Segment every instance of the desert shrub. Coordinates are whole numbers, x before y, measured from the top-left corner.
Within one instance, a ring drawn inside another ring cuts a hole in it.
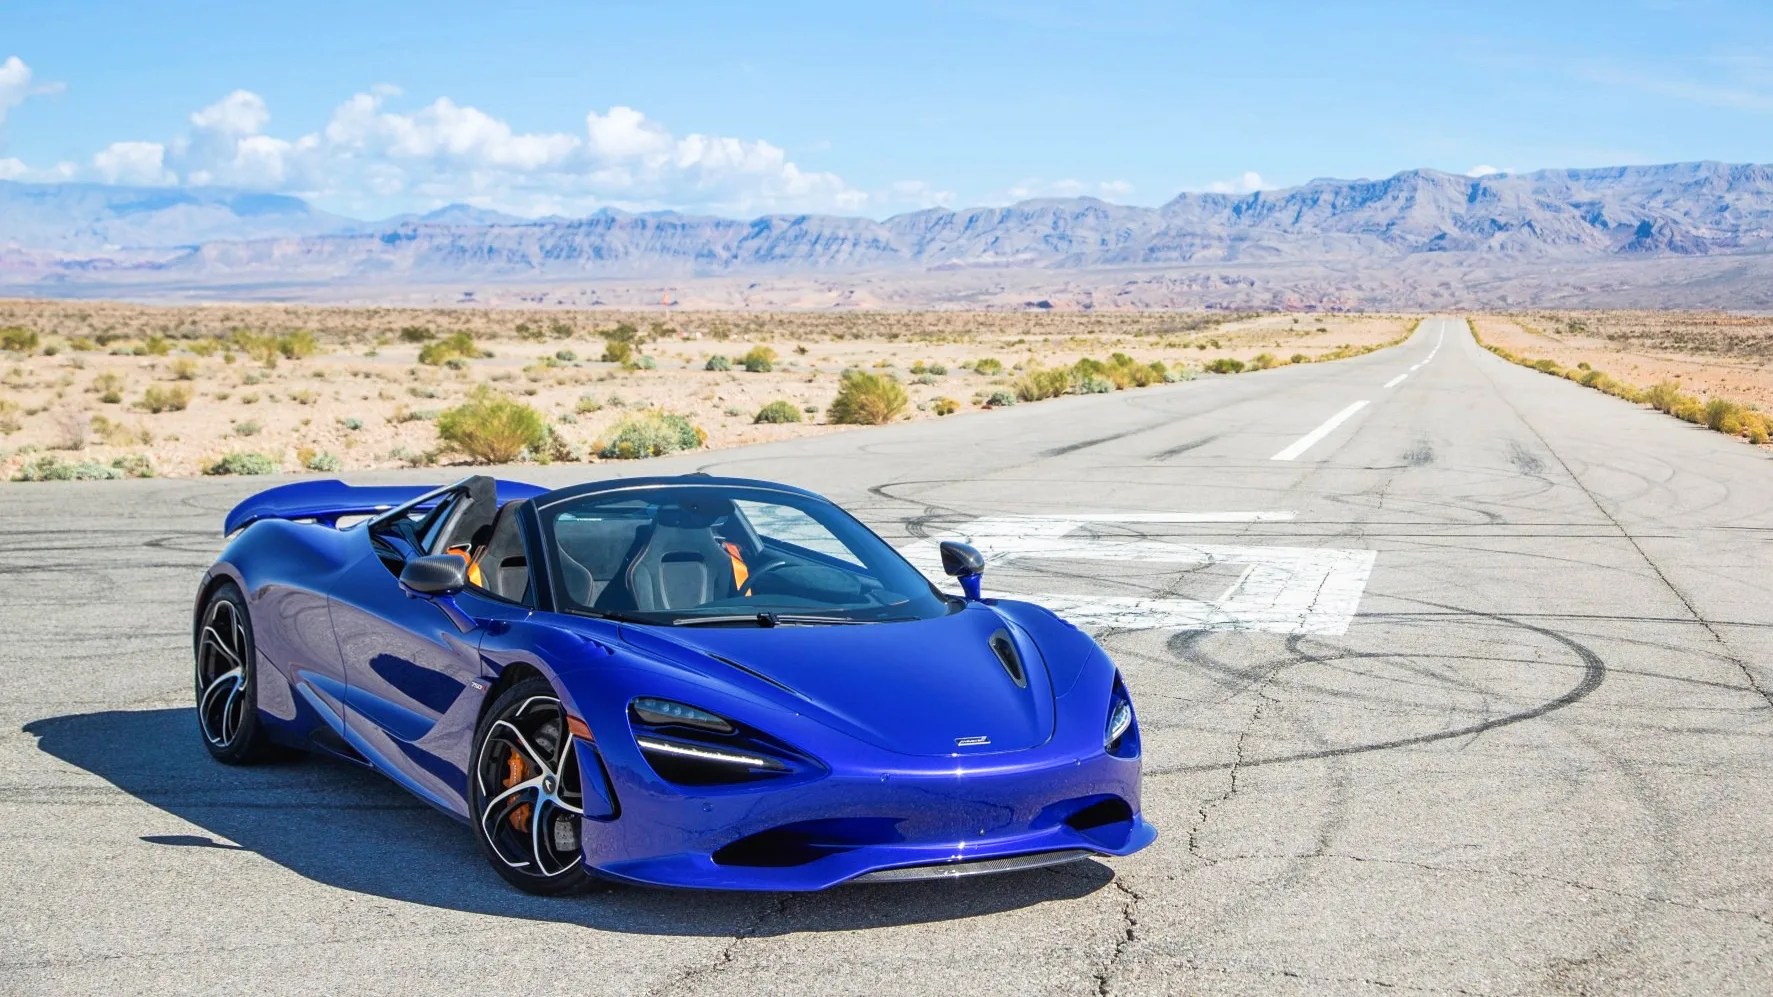
[[[1608,377],[1603,372],[1594,369],[1586,363],[1581,363],[1578,368],[1582,372],[1578,378],[1579,383],[1587,387],[1596,387]]]
[[[108,445],[119,446],[146,445],[152,443],[153,437],[151,432],[139,425],[133,429],[118,421],[114,422],[103,415],[94,415],[91,419],[91,430]]]
[[[248,330],[236,329],[230,335],[229,342],[235,349],[268,368],[275,366],[282,355],[277,338],[273,336],[254,333]]]
[[[633,360],[633,347],[631,343],[616,341],[608,341],[600,358],[603,362],[616,363],[626,365]]]
[[[960,404],[957,400],[946,397],[939,397],[932,402],[931,409],[937,417],[951,415],[959,410]]]
[[[170,367],[170,373],[175,380],[182,381],[196,381],[199,371],[198,365],[194,359],[188,358],[180,358],[172,363]]]
[[[723,355],[715,355],[708,358],[704,366],[704,370],[709,371],[730,371],[732,368],[732,364],[729,358]]]
[[[797,407],[785,400],[777,400],[769,403],[759,410],[754,419],[754,423],[765,424],[797,423],[802,421],[801,413]]]
[[[402,342],[415,344],[431,341],[434,337],[434,333],[429,328],[418,326],[405,326],[399,330],[399,337]]]
[[[165,356],[170,353],[171,347],[170,341],[164,337],[156,335],[148,337],[141,348],[140,353],[153,356]]]
[[[250,437],[258,434],[262,430],[262,426],[256,421],[252,420],[248,420],[234,424],[233,429],[235,435],[243,437]]]
[[[984,358],[975,362],[973,368],[976,373],[987,376],[995,376],[1003,373],[1004,367],[1000,360],[993,358]]]
[[[1747,411],[1741,404],[1729,399],[1715,397],[1708,400],[1705,406],[1705,424],[1710,429],[1732,435],[1740,434],[1744,428],[1743,414]]]
[[[889,422],[900,415],[908,405],[908,398],[903,387],[891,376],[852,369],[844,371],[841,376],[838,394],[828,409],[829,421],[836,424],[882,425]]]
[[[1293,353],[1289,359],[1289,363],[1294,364],[1300,364],[1309,362],[1309,357],[1302,353]]]
[[[128,384],[123,376],[115,372],[104,372],[95,377],[89,390],[99,394],[101,402],[108,404],[117,404],[123,400],[123,393]]]
[[[1278,366],[1279,362],[1273,354],[1264,352],[1251,359],[1246,369],[1253,371],[1268,369]]]
[[[927,366],[926,371],[928,374],[936,376],[944,376],[948,374],[948,369],[944,364],[938,363],[932,363]]]
[[[1652,386],[1644,392],[1644,402],[1661,412],[1672,414],[1675,408],[1687,399],[1681,391],[1678,383],[1671,380],[1663,380]]]
[[[122,469],[99,461],[88,460],[75,462],[51,455],[45,455],[21,467],[15,474],[12,480],[22,482],[94,480],[118,480],[126,476]]]
[[[1061,396],[1069,390],[1071,383],[1071,373],[1068,369],[1058,368],[1048,369],[1030,368],[1017,377],[1012,383],[1012,389],[1020,401],[1035,401]]]
[[[151,413],[161,413],[169,411],[182,411],[187,407],[193,396],[193,391],[188,385],[180,384],[164,387],[156,385],[148,387],[139,403],[140,407]]]
[[[1559,371],[1559,366],[1555,360],[1547,359],[1541,359],[1531,363],[1532,367],[1542,372],[1549,373],[1554,373]]]
[[[466,331],[458,331],[444,339],[429,343],[420,349],[418,360],[421,364],[433,366],[449,365],[453,361],[464,362],[468,360],[489,357],[491,353],[479,347],[472,334]]]
[[[765,372],[770,372],[778,358],[776,352],[769,347],[760,345],[752,348],[739,360],[740,365],[748,372],[756,373]]]
[[[33,353],[39,347],[39,335],[33,330],[17,327],[0,328],[0,350],[22,353]]]
[[[526,451],[536,451],[547,437],[547,426],[540,412],[526,404],[499,393],[483,385],[475,390],[464,403],[441,414],[436,422],[439,439],[450,448],[460,452],[481,463],[511,463]]]
[[[303,464],[308,470],[326,473],[336,473],[342,470],[343,464],[339,457],[325,452],[315,454],[307,459]]]
[[[1106,377],[1090,374],[1077,379],[1075,383],[1075,390],[1080,394],[1092,394],[1109,393],[1115,390],[1114,383]]]
[[[994,408],[1011,406],[1017,403],[1017,397],[1016,393],[1007,389],[999,388],[991,392],[986,398],[984,403],[986,408]]]
[[[81,450],[85,448],[91,429],[92,421],[89,414],[75,409],[61,409],[54,414],[55,435],[50,445],[51,449],[68,450]]]
[[[936,384],[938,380],[935,376],[926,372],[926,373],[916,375],[912,380],[912,383],[928,386]]]
[[[557,350],[554,356],[554,360],[564,363],[572,363],[577,361],[577,353],[569,349]]]
[[[1242,372],[1244,368],[1243,362],[1233,358],[1220,357],[1215,359],[1206,365],[1205,369],[1211,373],[1220,374],[1230,374]]]
[[[362,429],[364,424],[360,418],[354,417],[343,417],[338,420],[339,425],[348,431],[357,431]]]
[[[615,459],[635,459],[665,455],[686,450],[699,449],[705,442],[707,436],[684,416],[660,411],[639,413],[624,419],[614,427],[608,438],[597,446],[599,456]]]
[[[1684,396],[1669,413],[1675,417],[1694,424],[1704,424],[1706,420],[1706,407],[1696,399]]]
[[[110,465],[128,478],[152,478],[156,476],[156,472],[149,457],[143,454],[131,454],[114,458]]]
[[[265,475],[275,473],[278,469],[278,462],[273,458],[265,454],[253,452],[234,452],[226,455],[204,469],[204,474],[213,476],[232,475]]]
[[[546,337],[546,331],[539,326],[534,326],[527,322],[518,322],[514,328],[514,332],[519,339],[526,341],[543,341]]]
[[[574,412],[577,414],[588,414],[593,413],[602,408],[602,404],[597,401],[592,395],[582,395],[575,404]]]
[[[655,359],[649,355],[642,355],[633,362],[633,366],[639,369],[648,370],[656,369],[657,364]]]
[[[304,330],[299,330],[277,338],[277,349],[284,358],[292,360],[304,359],[313,355],[318,351],[319,345],[314,333]]]

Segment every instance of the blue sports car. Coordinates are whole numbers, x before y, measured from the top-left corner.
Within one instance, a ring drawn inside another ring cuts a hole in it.
[[[371,767],[470,826],[491,867],[523,891],[563,894],[600,878],[655,886],[813,891],[846,882],[902,881],[1014,870],[1140,850],[1156,836],[1140,814],[1140,729],[1117,668],[1089,636],[1035,604],[980,598],[981,554],[961,543],[942,544],[942,562],[966,596],[945,595],[877,535],[825,498],[783,484],[697,475],[609,480],[552,490],[477,475],[438,489],[304,482],[266,490],[231,510],[224,528],[234,538],[202,580],[194,611],[195,691],[201,738],[218,761],[248,764],[288,747],[317,750]]]

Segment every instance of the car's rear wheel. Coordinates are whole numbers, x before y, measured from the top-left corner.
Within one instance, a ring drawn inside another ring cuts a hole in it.
[[[503,692],[486,712],[477,731],[469,803],[477,842],[495,870],[510,883],[531,894],[556,895],[584,889],[593,879],[584,866],[581,848],[583,801],[581,778],[564,708],[547,679],[531,676]]]
[[[249,764],[270,758],[274,751],[261,725],[257,707],[257,665],[250,616],[240,592],[231,582],[218,587],[203,608],[196,637],[194,687],[199,728],[207,750],[218,760],[228,764]]]

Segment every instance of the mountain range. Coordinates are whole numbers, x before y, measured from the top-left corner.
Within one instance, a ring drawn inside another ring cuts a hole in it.
[[[1650,303],[1768,307],[1765,277],[1773,257],[1773,166],[1703,162],[1470,177],[1416,169],[1378,180],[1315,180],[1297,187],[1246,194],[1184,193],[1157,208],[1119,205],[1088,197],[1032,200],[1001,207],[920,210],[879,220],[825,215],[774,215],[742,220],[664,212],[599,211],[587,217],[528,219],[463,205],[371,222],[329,214],[296,197],[240,191],[0,182],[0,289],[22,294],[393,299],[424,287],[435,297],[495,296],[522,287],[544,295],[565,289],[576,303],[610,303],[585,298],[587,285],[622,289],[683,287],[677,296],[731,305],[738,287],[779,306],[784,296],[815,305],[839,304],[843,288],[927,288],[893,303],[1053,306],[1100,307],[1114,302],[1116,287],[1176,285],[1174,295],[1135,296],[1140,306],[1287,304],[1340,307],[1399,307],[1440,303],[1583,303],[1584,288],[1650,290]]]

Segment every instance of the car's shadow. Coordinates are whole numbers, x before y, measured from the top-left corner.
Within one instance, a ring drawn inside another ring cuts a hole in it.
[[[312,756],[247,768],[225,766],[211,760],[200,744],[191,708],[73,714],[35,720],[24,727],[44,752],[106,780],[124,792],[207,832],[197,835],[171,822],[143,821],[139,831],[144,847],[236,848],[254,852],[316,882],[365,894],[462,911],[572,923],[605,930],[701,936],[751,935],[853,929],[964,918],[1088,895],[1113,881],[1111,870],[1090,860],[1056,868],[951,881],[842,888],[782,903],[788,896],[613,888],[574,898],[537,898],[520,893],[497,877],[477,852],[468,828],[418,801],[377,774]]]

